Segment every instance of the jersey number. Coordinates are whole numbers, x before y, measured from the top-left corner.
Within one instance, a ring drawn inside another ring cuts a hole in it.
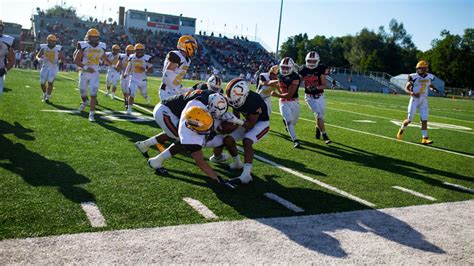
[[[174,85],[177,86],[180,84],[181,84],[182,80],[186,74],[188,69],[187,65],[182,67],[183,71],[179,74],[178,74],[173,82]]]
[[[100,54],[99,56],[100,51],[92,51],[92,50],[88,52],[88,54],[87,58],[90,65],[97,65],[99,64]]]
[[[421,80],[420,83],[421,83],[420,94],[424,94],[426,90],[427,85],[429,81],[427,80]]]
[[[50,62],[54,63],[56,54],[54,51],[46,51],[45,54],[46,60]]]

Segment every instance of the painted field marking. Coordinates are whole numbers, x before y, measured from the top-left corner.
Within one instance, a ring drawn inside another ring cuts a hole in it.
[[[209,219],[218,219],[218,216],[212,212],[209,208],[199,201],[192,198],[186,197],[182,199],[191,207],[204,217],[204,218]]]
[[[80,203],[81,207],[84,211],[86,215],[89,220],[92,227],[104,227],[106,226],[106,222],[95,202],[90,201],[88,202],[84,202]]]
[[[392,188],[408,193],[413,195],[419,197],[432,201],[436,201],[436,199],[432,197],[406,188],[398,186],[392,186]]]
[[[290,202],[285,199],[284,199],[273,193],[264,193],[264,196],[277,202],[287,208],[295,212],[299,213],[304,212],[304,209],[301,208]]]
[[[362,123],[376,123],[376,121],[368,120],[353,120],[353,122]]]
[[[474,194],[474,189],[471,189],[460,185],[447,182],[443,182],[443,184],[459,189],[465,191],[469,192]]]
[[[309,177],[299,172],[281,165],[275,162],[258,155],[254,155],[254,158],[258,160],[276,167],[286,172],[318,185],[322,187],[353,200],[370,207],[375,207],[376,205],[372,203],[351,194],[318,180],[311,177]],[[243,152],[243,149],[240,147],[238,147],[239,151]]]
[[[385,136],[372,133],[345,127],[327,123],[325,123],[325,125],[334,127],[342,129],[359,133],[373,136],[393,141],[400,142],[421,147],[435,150],[461,156],[474,159],[474,156],[457,152],[442,149],[430,146],[420,144],[406,141],[402,140],[398,140],[395,138]],[[314,121],[306,118],[300,117],[299,120],[307,121],[313,123],[314,123]],[[272,111],[272,113],[279,114],[278,112]]]

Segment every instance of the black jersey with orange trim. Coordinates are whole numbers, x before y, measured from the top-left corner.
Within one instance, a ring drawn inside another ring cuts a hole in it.
[[[292,84],[294,80],[298,80],[298,85],[297,85],[299,88],[300,77],[297,72],[293,72],[289,75],[286,75],[286,76],[279,74],[278,77],[280,89],[282,93],[288,93],[289,88],[291,84]],[[299,97],[298,93],[298,89],[297,88],[294,94],[293,94],[291,98],[297,98]]]
[[[249,91],[249,95],[247,97],[245,102],[242,106],[238,108],[233,109],[241,113],[245,116],[253,114],[259,114],[259,117],[257,121],[268,121],[270,120],[268,115],[267,106],[265,102],[259,94],[253,91]]]
[[[208,99],[210,94],[215,93],[208,90],[193,90],[184,94],[175,95],[166,99],[162,101],[162,104],[166,106],[170,109],[172,113],[178,117],[180,117],[182,112],[186,106],[187,103],[193,100],[197,100],[201,102],[207,106],[208,104]]]
[[[319,65],[315,68],[313,69],[307,68],[305,65],[299,72],[304,82],[305,92],[307,94],[317,94],[324,93],[324,89],[316,89],[316,87],[321,85],[321,76],[327,74],[327,70],[328,68],[324,65]]]

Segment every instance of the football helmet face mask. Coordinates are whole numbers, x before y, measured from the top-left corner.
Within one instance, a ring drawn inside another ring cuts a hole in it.
[[[272,66],[269,70],[270,78],[272,80],[276,80],[278,77],[278,72],[279,66],[277,65]]]
[[[197,42],[192,36],[188,35],[184,35],[180,37],[177,44],[177,49],[178,49],[184,52],[187,56],[188,57],[193,57],[196,53],[198,48],[197,43]]]
[[[220,93],[222,92],[222,86],[221,88],[222,82],[219,76],[215,75],[211,75],[207,81],[207,85],[209,90]]]
[[[86,35],[88,43],[95,47],[96,46],[98,45],[99,41],[100,34],[99,31],[93,28],[92,28],[88,30]]]
[[[120,46],[119,46],[115,44],[115,45],[112,46],[112,53],[115,55],[119,53],[120,51]]]
[[[307,68],[312,69],[316,68],[318,66],[320,61],[320,57],[318,53],[314,51],[312,51],[307,54],[305,59],[306,65]]]
[[[426,74],[428,70],[428,66],[429,66],[427,62],[423,60],[422,60],[418,62],[416,66],[416,70],[419,75],[424,75]]]
[[[214,93],[209,95],[208,102],[208,108],[209,112],[213,118],[219,118],[225,113],[226,113],[228,108],[227,101],[224,96],[218,93]]]
[[[127,55],[133,54],[135,51],[134,46],[130,44],[128,46],[127,44],[126,51]]]
[[[279,65],[279,69],[280,73],[284,76],[287,76],[293,73],[295,66],[293,59],[289,58],[290,57],[286,57],[282,59]]]
[[[193,106],[186,110],[185,115],[185,122],[187,127],[196,132],[200,134],[207,134],[211,128],[213,124],[213,119],[210,113],[206,110],[200,107],[196,106]]]
[[[55,35],[51,34],[47,36],[47,40],[48,46],[50,49],[54,48],[56,45],[57,39]]]
[[[137,43],[139,44],[136,44],[134,48],[136,56],[138,57],[142,57],[144,55],[145,51],[145,47],[141,43]]]
[[[239,78],[235,78],[228,83],[226,87],[226,97],[229,105],[235,108],[239,108],[240,107],[244,104],[249,93],[249,86],[248,82],[243,79]]]

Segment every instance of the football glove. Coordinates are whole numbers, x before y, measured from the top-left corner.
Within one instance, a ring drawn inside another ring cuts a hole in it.
[[[244,124],[244,121],[236,117],[233,113],[227,112],[223,114],[220,119],[223,121],[225,121],[241,126]]]

